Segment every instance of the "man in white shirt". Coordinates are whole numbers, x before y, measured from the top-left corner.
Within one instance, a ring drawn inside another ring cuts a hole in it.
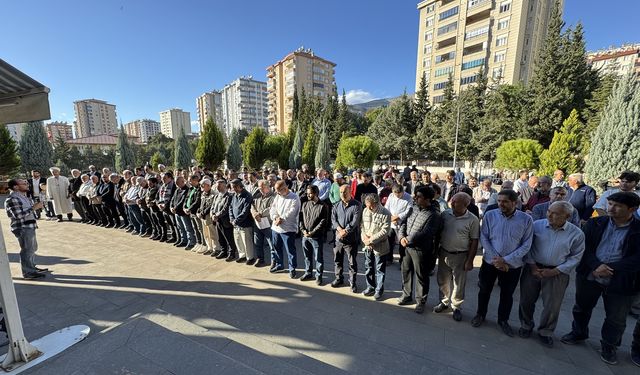
[[[393,264],[393,252],[395,245],[399,240],[399,229],[401,225],[411,212],[413,201],[411,196],[409,193],[405,192],[403,186],[399,184],[394,184],[392,187],[392,192],[389,196],[385,204],[385,208],[391,213],[391,230],[388,238],[389,242],[390,252],[387,256],[387,265]],[[400,257],[400,264],[405,254],[405,249],[400,243],[398,250]]]
[[[283,247],[286,249],[288,257],[289,276],[295,279],[297,263],[296,255],[295,238],[298,228],[298,221],[301,204],[300,199],[297,195],[289,190],[284,180],[278,180],[275,185],[275,190],[277,194],[273,201],[270,210],[270,217],[272,221],[273,241],[276,257],[274,267],[269,271],[276,272],[284,269],[283,254]]]

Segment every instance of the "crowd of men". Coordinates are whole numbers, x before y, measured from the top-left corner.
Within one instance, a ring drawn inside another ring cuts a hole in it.
[[[268,267],[270,273],[287,272],[292,279],[298,277],[297,252],[301,250],[305,263],[299,280],[324,284],[323,248],[328,242],[333,248],[334,277],[330,287],[350,286],[351,292],[382,300],[388,266],[399,260],[403,292],[396,302],[400,305],[415,305],[416,314],[425,310],[431,275],[435,273],[439,289],[439,302],[432,310],[437,313],[451,312],[454,320],[461,321],[468,272],[472,270],[478,249],[482,248],[482,260],[478,276],[478,303],[470,325],[480,328],[487,315],[492,290],[497,282],[500,288],[497,324],[507,336],[516,336],[509,323],[515,289],[520,288],[518,337],[529,338],[535,328],[541,344],[553,347],[553,335],[572,272],[576,271],[576,291],[571,331],[560,338],[563,343],[575,344],[588,339],[591,313],[602,296],[606,316],[601,331],[601,359],[610,364],[617,363],[616,349],[620,346],[628,314],[637,314],[640,307],[640,262],[639,173],[627,171],[620,173],[618,187],[604,192],[597,201],[595,189],[585,184],[581,174],[570,174],[567,179],[559,169],[552,177],[532,175],[524,170],[515,181],[502,180],[500,192],[492,188],[492,179],[466,176],[458,169],[447,171],[442,181],[435,175],[408,166],[401,171],[391,167],[372,173],[358,169],[348,176],[319,169],[314,174],[304,165],[300,170],[212,171],[196,166],[186,170],[170,171],[160,164],[156,171],[149,165],[120,173],[90,166],[85,173],[73,169],[69,180],[53,167],[45,181],[36,170],[28,180],[10,180],[11,194],[5,206],[12,221],[12,231],[20,241],[23,277],[33,279],[45,277],[47,271],[35,266],[35,228],[42,209],[49,207],[51,218],[72,220],[72,207],[79,213],[82,223],[119,230],[217,259],[257,267]],[[640,367],[640,323],[635,324],[632,361]],[[358,249],[364,253],[365,290],[358,290]],[[537,325],[534,320],[534,307],[540,298],[544,304]],[[297,248],[296,238],[301,237],[301,249]],[[348,279],[344,271],[347,256]]]

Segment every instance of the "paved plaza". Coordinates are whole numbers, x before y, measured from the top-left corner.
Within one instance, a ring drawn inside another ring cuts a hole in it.
[[[269,274],[268,269],[228,263],[115,230],[68,222],[39,221],[39,265],[50,268],[54,272],[42,281],[21,280],[17,242],[9,230],[9,220],[2,209],[0,220],[8,249],[25,333],[32,340],[67,326],[84,323],[92,328],[88,338],[55,358],[25,372],[38,375],[67,374],[328,374],[354,373],[371,374],[639,374],[640,370],[629,361],[629,348],[634,320],[630,317],[619,355],[619,366],[608,366],[599,359],[599,334],[603,316],[601,303],[594,313],[591,326],[592,338],[585,345],[569,346],[560,343],[558,337],[569,331],[574,294],[573,283],[567,292],[562,310],[554,349],[545,348],[535,339],[507,338],[496,326],[497,287],[493,294],[487,322],[480,328],[472,328],[469,322],[475,311],[477,292],[477,268],[470,273],[462,322],[454,322],[450,314],[436,314],[430,311],[437,302],[437,288],[433,276],[425,315],[414,314],[413,306],[399,307],[394,304],[400,293],[400,272],[397,262],[389,268],[383,302],[351,293],[348,287],[334,289],[327,284],[333,279],[332,250],[325,246],[325,286],[289,278],[287,273]],[[516,303],[511,315],[511,326],[518,329],[516,293]],[[360,253],[359,290],[365,287]],[[298,265],[304,264],[299,251]]]

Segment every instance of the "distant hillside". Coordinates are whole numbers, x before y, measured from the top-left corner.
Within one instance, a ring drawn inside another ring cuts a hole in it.
[[[386,98],[384,99],[378,99],[371,101],[357,104],[349,105],[350,110],[357,113],[363,114],[370,110],[374,108],[381,107],[389,105],[392,100],[397,98]]]

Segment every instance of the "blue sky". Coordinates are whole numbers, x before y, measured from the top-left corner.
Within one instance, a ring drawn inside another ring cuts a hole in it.
[[[317,55],[337,63],[336,80],[340,92],[346,91],[351,103],[400,95],[405,88],[411,93],[414,85],[418,21],[417,0],[345,0],[299,1],[286,0],[206,1],[127,0],[79,1],[22,0],[2,2],[3,36],[0,45],[0,57],[49,87],[52,120],[73,121],[73,100],[99,98],[117,105],[118,116],[125,122],[140,118],[159,119],[158,111],[174,107],[189,111],[195,121],[195,99],[201,93],[222,87],[239,76],[252,75],[257,79],[266,80],[266,67],[302,45],[313,49]],[[583,21],[589,50],[629,42],[640,42],[636,16],[640,13],[640,0],[615,0],[615,6],[603,6],[601,1],[565,0],[565,19],[568,25]]]

